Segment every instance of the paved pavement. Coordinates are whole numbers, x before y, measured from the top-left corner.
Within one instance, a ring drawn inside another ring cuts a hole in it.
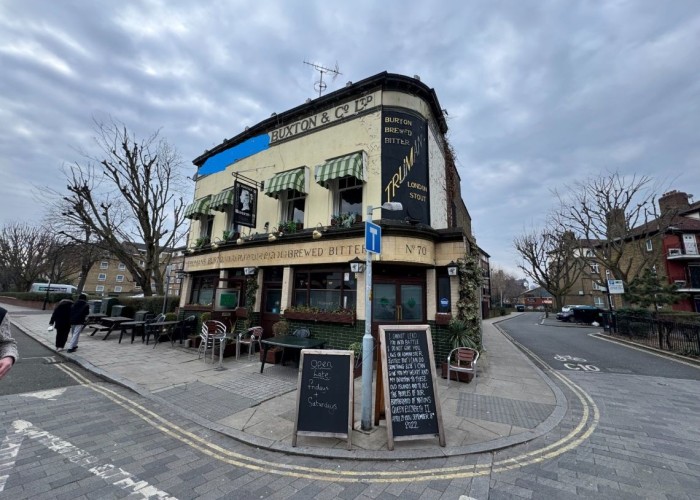
[[[219,361],[198,359],[196,349],[161,343],[155,348],[137,341],[133,344],[126,338],[120,343],[114,333],[105,341],[99,333],[91,337],[87,328],[81,336],[78,351],[70,354],[63,352],[55,354],[78,364],[99,376],[124,386],[171,409],[173,413],[196,422],[204,427],[257,447],[287,453],[311,456],[375,460],[392,460],[454,456],[500,449],[534,439],[547,433],[560,423],[566,413],[567,401],[562,391],[500,332],[496,324],[508,317],[484,321],[483,326],[485,353],[480,359],[478,377],[469,384],[452,382],[448,388],[445,380],[437,376],[446,446],[440,447],[437,438],[397,442],[393,451],[388,451],[385,421],[368,432],[359,430],[361,391],[361,377],[355,380],[355,429],[352,435],[352,450],[346,450],[346,440],[299,436],[297,446],[291,446],[295,414],[297,371],[293,366],[267,365],[261,375],[257,356],[251,359],[244,353],[240,359],[224,358],[222,371],[215,370]],[[10,311],[13,324],[48,348],[53,348],[55,333],[47,331],[50,312],[2,304]]]

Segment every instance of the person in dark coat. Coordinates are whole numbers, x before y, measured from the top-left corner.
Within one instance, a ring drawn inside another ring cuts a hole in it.
[[[56,331],[56,335],[55,344],[58,352],[63,350],[65,346],[71,326],[71,310],[73,303],[73,301],[69,299],[62,299],[56,306],[50,319],[49,324],[54,326]]]
[[[70,320],[72,337],[68,345],[67,353],[71,353],[76,351],[78,347],[78,342],[80,334],[84,328],[86,319],[89,313],[89,306],[87,302],[87,296],[84,294],[80,294],[79,299],[72,305],[70,313]]]

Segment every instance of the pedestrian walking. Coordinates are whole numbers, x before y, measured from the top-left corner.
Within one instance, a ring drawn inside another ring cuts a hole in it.
[[[10,370],[18,357],[17,345],[15,340],[11,336],[10,320],[8,311],[0,306],[0,379],[4,377]]]
[[[62,299],[55,307],[50,320],[49,325],[55,328],[56,332],[55,345],[58,352],[63,351],[71,328],[71,310],[73,305],[73,301],[69,299]]]
[[[78,343],[80,334],[84,328],[86,319],[89,313],[89,306],[87,302],[87,296],[84,294],[80,294],[78,300],[72,305],[70,313],[71,337],[68,347],[67,352],[71,353],[76,351],[78,347]]]

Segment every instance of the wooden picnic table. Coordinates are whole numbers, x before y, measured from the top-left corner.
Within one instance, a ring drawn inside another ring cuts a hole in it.
[[[98,330],[106,330],[106,333],[102,340],[106,340],[112,331],[116,328],[122,323],[129,321],[133,321],[133,318],[126,317],[122,316],[118,316],[108,317],[105,316],[99,320],[101,326],[93,326],[93,332],[89,335],[93,337]]]
[[[263,373],[267,353],[271,347],[281,347],[284,349],[293,349],[301,351],[303,349],[323,348],[325,344],[325,340],[305,337],[299,337],[291,335],[289,336],[273,337],[262,340],[263,351],[261,365],[260,373]],[[284,352],[283,350],[282,360],[284,363]]]
[[[107,316],[106,314],[102,313],[91,313],[87,315],[86,319],[86,323],[93,323],[98,322],[103,318]]]
[[[119,343],[121,343],[123,337],[126,332],[130,327],[132,331],[131,336],[131,342],[133,345],[135,338],[136,332],[139,328],[143,330],[141,336],[143,341],[145,337],[145,333],[143,329],[146,322],[145,320],[140,320],[138,321],[130,321],[124,322],[119,325],[120,329]]]

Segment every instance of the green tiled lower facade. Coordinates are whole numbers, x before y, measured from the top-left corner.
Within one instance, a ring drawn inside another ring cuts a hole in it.
[[[288,321],[289,325],[289,331],[292,332],[296,329],[301,328],[309,328],[312,337],[325,340],[325,348],[330,349],[348,349],[349,345],[355,342],[362,342],[365,326],[365,322],[359,320],[353,325],[317,322],[311,321]],[[433,322],[427,322],[430,328],[433,344],[433,348],[435,359],[435,365],[439,367],[446,358],[450,350],[447,327],[437,325]]]

